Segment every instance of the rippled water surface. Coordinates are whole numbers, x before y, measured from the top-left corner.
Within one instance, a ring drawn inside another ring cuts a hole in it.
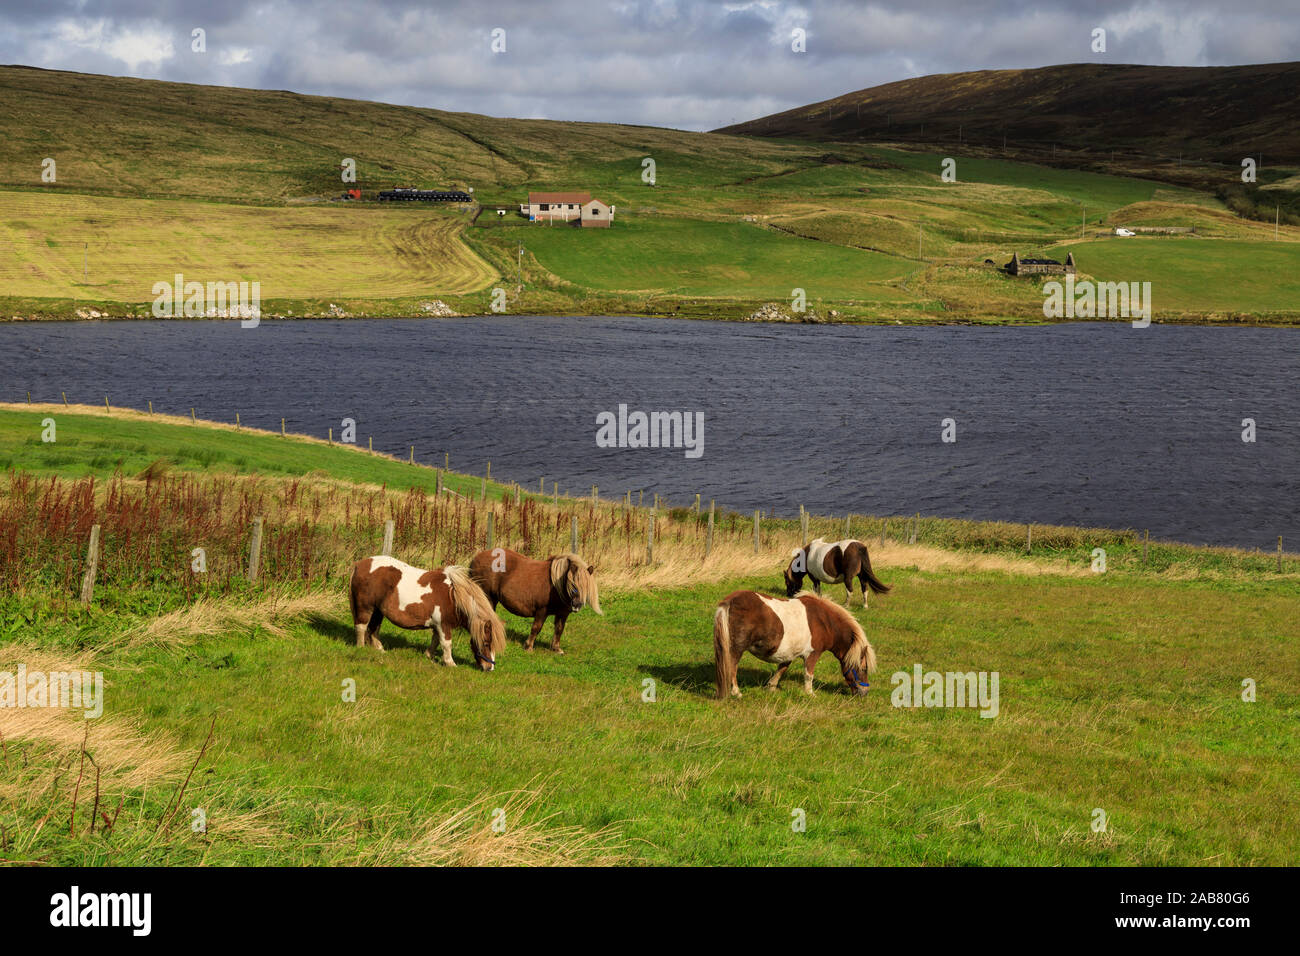
[[[268,321],[251,330],[232,322],[23,323],[0,325],[0,397],[82,401],[131,406],[233,421],[236,412],[250,425],[320,434],[354,417],[360,444],[373,435],[376,448],[438,464],[448,451],[454,468],[479,473],[490,458],[493,476],[535,487],[541,475],[573,492],[643,490],[686,504],[698,493],[733,508],[908,514],[1152,529],[1152,536],[1271,549],[1279,533],[1300,546],[1300,333],[1288,330],[1078,324],[1021,328],[792,326],[629,319],[478,317],[452,320]],[[595,446],[596,415],[624,403],[631,409],[703,412],[704,453],[692,460],[679,449],[602,449]],[[1257,422],[1257,442],[1241,441],[1243,417]],[[945,417],[956,422],[957,442],[940,441]]]

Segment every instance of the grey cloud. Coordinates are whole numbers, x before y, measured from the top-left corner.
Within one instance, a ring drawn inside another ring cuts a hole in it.
[[[607,121],[707,129],[917,74],[1093,61],[1189,65],[1249,63],[1295,58],[1300,25],[1292,0],[1239,0],[1227,6],[1212,0],[1099,0],[1077,3],[1007,0],[733,0],[554,0],[445,0],[434,5],[398,0],[351,3],[340,0],[241,0],[215,5],[209,0],[0,0],[0,61],[52,68],[315,93],[497,115]],[[1090,51],[1091,30],[1098,25],[1108,29],[1108,51],[1101,58]],[[140,56],[155,48],[140,38],[166,37],[173,52],[160,59]],[[797,25],[807,29],[807,53],[791,52],[789,31]],[[190,30],[206,29],[208,53],[190,53]],[[507,53],[490,52],[491,30],[506,29]]]

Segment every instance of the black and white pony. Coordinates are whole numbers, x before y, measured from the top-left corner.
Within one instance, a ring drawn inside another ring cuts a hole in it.
[[[890,587],[882,583],[873,573],[866,544],[858,540],[850,539],[829,543],[819,538],[796,550],[783,574],[787,597],[793,597],[801,588],[805,574],[812,579],[814,590],[820,594],[822,584],[844,584],[846,591],[845,605],[851,603],[853,578],[860,580],[863,597],[863,608],[867,606],[868,591],[882,594],[890,591]]]

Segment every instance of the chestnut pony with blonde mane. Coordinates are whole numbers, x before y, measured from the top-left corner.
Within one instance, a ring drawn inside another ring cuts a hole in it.
[[[530,652],[548,616],[554,616],[552,651],[563,654],[560,644],[567,616],[587,605],[598,615],[604,615],[600,607],[594,565],[589,565],[577,554],[563,553],[540,560],[531,559],[510,549],[496,548],[478,552],[469,563],[469,574],[482,589],[494,611],[498,602],[513,614],[534,619],[525,647]]]
[[[849,611],[835,603],[806,592],[791,599],[772,598],[747,589],[731,593],[720,602],[714,616],[715,673],[718,700],[741,695],[737,682],[737,669],[740,658],[747,651],[763,660],[778,664],[778,669],[766,685],[769,690],[776,690],[787,669],[797,657],[804,660],[804,690],[811,695],[816,664],[822,652],[829,651],[839,660],[843,679],[851,694],[865,694],[869,686],[865,677],[876,668],[876,655],[861,626]]]
[[[475,661],[484,672],[494,670],[497,655],[505,648],[505,628],[481,589],[472,580],[464,567],[454,565],[430,570],[422,570],[387,556],[372,556],[358,561],[352,570],[350,600],[358,648],[367,645],[383,650],[377,635],[385,618],[406,629],[431,629],[432,635],[426,654],[433,661],[435,644],[440,647],[444,666],[456,667],[451,652],[450,632],[459,627],[468,631]]]

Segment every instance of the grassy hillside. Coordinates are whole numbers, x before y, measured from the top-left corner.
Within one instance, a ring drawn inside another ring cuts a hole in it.
[[[1004,137],[1010,148],[1049,152],[1054,148],[1097,158],[1113,150],[1172,159],[1179,155],[1239,167],[1241,156],[1263,154],[1282,164],[1300,164],[1300,133],[1284,119],[1294,114],[1300,81],[1300,62],[1221,67],[1175,67],[1123,64],[1079,63],[1018,70],[992,70],[924,76],[885,84],[724,128],[721,132],[813,140],[870,139],[931,144],[940,142],[1002,148]]]
[[[259,281],[266,315],[412,315],[436,295],[460,313],[486,313],[498,288],[507,291],[507,310],[518,313],[665,314],[737,319],[802,287],[823,317],[834,309],[841,321],[1041,321],[1041,298],[1035,285],[991,276],[985,266],[1086,236],[1104,261],[1124,253],[1095,238],[1118,224],[1195,224],[1201,237],[1252,241],[1273,240],[1272,227],[1235,217],[1206,184],[1041,165],[955,143],[936,151],[861,142],[793,142],[617,125],[504,119],[319,97],[0,67],[0,88],[17,108],[0,116],[0,236],[10,253],[0,265],[0,318],[70,318],[94,310],[115,317],[147,315],[153,284],[183,273],[189,281]],[[1263,286],[1221,282],[1217,246],[1199,250],[1182,296],[1157,299],[1157,321],[1212,320],[1294,322],[1300,315],[1284,282],[1267,280],[1300,267],[1300,227],[1282,226]],[[514,210],[529,189],[583,188],[618,207],[613,229],[599,231],[528,224]],[[398,184],[472,187],[479,202],[509,207],[504,219],[488,209],[393,208],[372,202],[376,190]],[[356,159],[363,202],[340,203],[339,162]],[[44,157],[57,161],[57,183],[40,181]],[[943,159],[956,159],[956,182],[940,179]],[[1151,281],[1173,281],[1153,256]],[[653,186],[641,178],[647,157],[656,163]]]
[[[30,442],[48,408],[0,408],[0,455],[27,468],[0,481],[0,670],[90,668],[106,675],[104,717],[90,721],[60,710],[0,710],[8,759],[0,764],[0,813],[7,860],[67,864],[391,863],[1234,864],[1288,863],[1297,836],[1293,813],[1297,661],[1289,646],[1300,568],[1294,555],[1281,576],[1247,553],[1156,545],[1146,565],[1124,534],[1036,528],[1034,556],[1016,554],[1014,527],[960,522],[922,522],[915,545],[893,534],[880,544],[868,517],[854,516],[892,593],[855,609],[882,661],[867,698],[846,696],[833,663],[822,661],[811,699],[791,677],[778,693],[761,689],[772,668],[748,658],[740,669],[741,701],[712,701],[711,608],[734,587],[773,588],[798,526],[766,521],[758,555],[745,522],[725,514],[707,561],[698,520],[688,509],[661,510],[655,564],[647,564],[639,535],[647,513],[610,503],[529,501],[517,510],[507,488],[492,492],[498,541],[545,555],[566,542],[570,514],[580,516],[583,552],[599,564],[605,617],[582,612],[569,622],[564,657],[520,649],[526,622],[506,616],[512,642],[492,675],[471,669],[463,635],[456,636],[454,671],[429,663],[419,634],[384,628],[387,654],[353,648],[341,577],[349,561],[372,550],[384,518],[397,518],[397,555],[416,561],[462,559],[482,543],[484,504],[426,498],[423,470],[318,442],[134,416],[57,409],[62,450]],[[924,669],[999,672],[999,712],[891,707],[891,674]],[[88,515],[106,527],[96,602],[84,610],[75,600]],[[250,514],[268,515],[268,557],[257,585],[240,578]],[[197,585],[187,563],[195,540],[209,546],[209,581]],[[1089,572],[1090,548],[1104,543],[1113,560],[1105,576]],[[74,787],[83,748],[101,775]],[[145,478],[115,477],[147,459],[156,465]],[[1241,701],[1242,677],[1258,680],[1258,701]],[[843,522],[813,518],[813,533],[830,533]],[[1096,807],[1110,818],[1104,833],[1090,829]],[[192,810],[204,810],[206,833],[191,830]],[[806,831],[791,830],[793,811],[804,811]]]

